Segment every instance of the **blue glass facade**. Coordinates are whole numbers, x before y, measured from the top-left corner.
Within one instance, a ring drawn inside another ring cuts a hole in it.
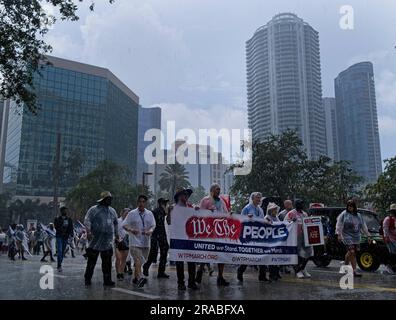
[[[136,182],[138,103],[138,98],[127,91],[125,86],[106,69],[80,64],[57,58],[53,58],[53,65],[45,66],[40,75],[36,75],[35,82],[40,108],[37,116],[27,113],[19,115],[10,110],[5,160],[16,168],[16,176],[13,177],[15,186],[14,192],[18,195],[35,196],[50,196],[53,192],[53,171],[55,159],[58,132],[61,136],[61,167],[67,166],[68,159],[74,154],[79,154],[82,160],[81,177],[94,169],[99,161],[108,159],[127,167],[131,171],[131,182]],[[72,186],[68,184],[68,179],[62,178],[60,182],[60,195],[64,195]],[[10,171],[5,168],[4,184],[12,181]]]
[[[346,160],[352,162],[352,168],[360,175],[364,178],[366,183],[375,181],[378,177],[382,170],[378,125],[373,66],[371,62],[364,62],[353,65],[339,74],[335,81],[335,90],[337,121],[339,145],[339,154],[340,160]]]

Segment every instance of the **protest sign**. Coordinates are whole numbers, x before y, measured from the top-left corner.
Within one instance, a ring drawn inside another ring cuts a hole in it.
[[[263,220],[259,220],[236,214],[231,215],[215,214],[207,210],[197,210],[176,206],[172,212],[172,223],[170,227],[170,261],[176,261],[256,265],[288,265],[297,264],[297,229],[295,223],[287,223],[265,224]]]
[[[303,223],[304,237],[305,246],[310,246],[323,245],[324,243],[324,239],[323,228],[321,220],[321,217],[307,217],[303,219]]]

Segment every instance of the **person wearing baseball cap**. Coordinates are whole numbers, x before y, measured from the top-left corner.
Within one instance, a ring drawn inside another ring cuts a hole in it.
[[[391,266],[396,265],[396,229],[395,224],[396,226],[396,203],[394,203],[390,205],[390,209],[388,211],[389,215],[384,219],[383,224],[383,229],[384,239],[387,246],[390,254],[390,258],[389,260],[390,264],[387,268],[389,273],[393,273]]]
[[[169,199],[159,198],[157,202],[158,204],[157,208],[152,211],[156,222],[156,226],[151,237],[151,241],[150,250],[147,261],[143,266],[143,275],[148,276],[149,269],[152,263],[157,263],[158,247],[160,251],[160,255],[157,278],[169,278],[169,276],[165,273],[167,257],[169,248],[165,226],[166,218],[169,212]]]
[[[118,218],[115,209],[111,207],[113,197],[109,191],[104,191],[100,194],[100,198],[97,202],[97,205],[92,206],[87,212],[84,220],[84,224],[86,228],[89,242],[88,248],[86,249],[87,263],[85,274],[85,285],[90,287],[93,274],[99,254],[100,254],[102,262],[103,282],[103,286],[113,286],[116,284],[111,279],[113,247],[114,240],[119,238],[118,233]]]

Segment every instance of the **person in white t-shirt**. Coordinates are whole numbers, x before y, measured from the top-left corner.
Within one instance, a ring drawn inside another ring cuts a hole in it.
[[[146,205],[148,198],[144,195],[140,195],[138,198],[138,207],[135,209],[129,212],[122,225],[125,230],[129,232],[129,246],[130,252],[135,264],[134,276],[133,283],[138,285],[138,287],[142,288],[147,281],[147,279],[142,276],[142,266],[148,256],[150,247],[150,237],[156,226],[154,215],[151,211],[146,209]]]

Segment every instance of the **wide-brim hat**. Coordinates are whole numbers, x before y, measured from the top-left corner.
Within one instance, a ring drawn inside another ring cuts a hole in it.
[[[389,209],[388,212],[396,213],[396,203],[392,203],[394,204],[391,204]]]
[[[178,201],[178,197],[183,194],[186,194],[189,198],[193,192],[193,190],[188,188],[187,189],[181,188],[182,189],[178,189],[178,190],[174,196],[175,203],[176,202]]]
[[[276,209],[278,213],[280,208],[276,203],[272,202],[270,202],[267,207],[267,212],[268,214],[271,210]]]
[[[113,197],[111,193],[108,191],[103,191],[102,193],[101,191],[100,198],[101,199],[97,200],[97,202],[101,202],[105,199],[110,197],[111,198]]]
[[[165,199],[161,197],[162,198],[159,198],[157,202],[160,204],[165,204],[169,202],[170,200],[169,199]]]

